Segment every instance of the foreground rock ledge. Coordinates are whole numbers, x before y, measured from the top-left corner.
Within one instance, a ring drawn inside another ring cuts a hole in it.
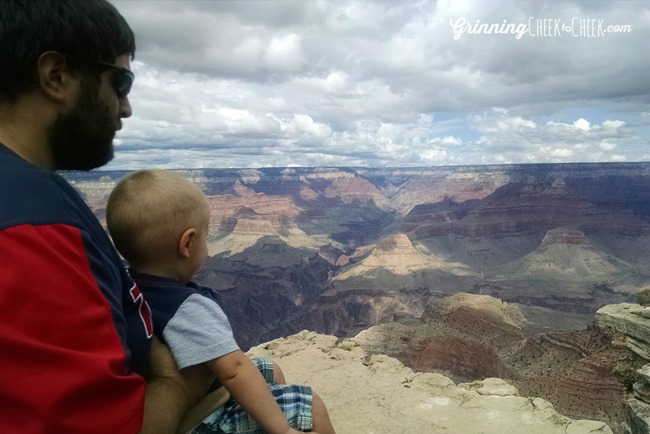
[[[461,434],[480,433],[488,434],[521,433],[560,434],[611,433],[610,428],[602,422],[570,419],[557,413],[550,403],[540,398],[519,397],[517,389],[500,379],[491,378],[471,383],[456,384],[443,375],[430,373],[415,373],[397,360],[384,355],[367,355],[352,338],[339,343],[336,337],[304,331],[297,334],[254,347],[248,353],[251,357],[266,356],[275,360],[282,368],[289,383],[311,385],[325,401],[338,434],[457,433]]]

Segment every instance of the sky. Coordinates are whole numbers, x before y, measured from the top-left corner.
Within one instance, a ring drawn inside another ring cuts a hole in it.
[[[111,0],[136,32],[136,54],[131,66],[137,78],[129,98],[133,112],[115,138],[115,159],[103,169],[176,168],[253,168],[303,166],[402,167],[533,163],[649,161],[650,153],[650,1],[412,0],[281,0]]]

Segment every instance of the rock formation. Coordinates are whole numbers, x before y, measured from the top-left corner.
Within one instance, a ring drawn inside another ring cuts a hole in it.
[[[396,323],[378,325],[361,332],[354,338],[369,354],[385,354],[398,359],[417,372],[441,372],[457,381],[480,380],[491,377],[502,378],[514,385],[523,396],[539,396],[551,402],[559,412],[571,417],[595,419],[607,422],[614,432],[622,432],[626,386],[617,373],[629,355],[629,351],[620,345],[611,344],[619,336],[594,325],[583,330],[550,333],[542,335],[531,333],[527,328],[527,322],[518,307],[490,297],[471,294],[457,294],[441,300],[434,300],[423,313],[421,323],[408,325]]]
[[[625,335],[625,345],[645,365],[636,371],[636,375],[630,375],[630,382],[634,381],[633,388],[633,393],[629,394],[626,401],[625,434],[640,434],[650,432],[650,307],[635,304],[619,304],[605,306],[596,312],[596,319],[599,324],[617,330]]]
[[[621,260],[606,254],[596,249],[583,232],[577,229],[563,228],[556,228],[548,231],[537,249],[524,257],[501,266],[494,272],[502,276],[523,280],[528,279],[560,280],[564,281],[591,282],[597,283],[614,281],[626,275],[633,273],[633,267]]]
[[[363,350],[355,339],[347,339],[340,343],[336,337],[303,331],[295,335],[265,343],[250,350],[248,355],[270,357],[281,366],[289,383],[311,385],[324,400],[338,434],[376,433],[381,434],[443,433],[456,434],[474,433],[493,434],[515,433],[546,434],[603,434],[612,432],[605,423],[596,421],[571,419],[558,413],[549,402],[539,398],[520,396],[515,387],[497,378],[458,384],[443,375],[432,373],[415,373],[397,360],[384,355],[370,355]]]
[[[458,263],[452,263],[427,252],[418,251],[406,234],[396,234],[381,239],[366,258],[343,271],[335,279],[341,281],[354,276],[368,275],[372,278],[375,271],[381,269],[396,275],[406,276],[411,275],[419,270],[430,269],[444,270],[452,274],[465,275],[471,274],[471,270],[466,265]]]
[[[336,168],[199,169],[179,171],[203,189],[211,206],[210,259],[195,279],[222,289],[232,309],[243,345],[307,328],[344,336],[379,323],[421,316],[428,300],[462,292],[490,295],[519,306],[537,330],[576,328],[587,326],[597,309],[607,304],[631,301],[638,290],[650,285],[650,234],[650,163],[515,165],[388,169]],[[106,197],[117,180],[127,172],[72,172],[63,174],[79,190],[99,218],[103,219]]]
[[[540,396],[554,403],[561,414],[609,421],[615,432],[625,389],[611,373],[615,371],[635,385],[635,399],[626,401],[632,431],[644,426],[647,374],[636,372],[638,361],[620,362],[649,352],[633,325],[625,323],[626,345],[618,345],[618,334],[590,325],[597,310],[605,305],[632,301],[636,293],[650,284],[650,163],[513,165],[389,169],[339,168],[196,169],[179,171],[203,189],[212,208],[211,255],[195,280],[218,289],[242,347],[306,329],[348,337],[377,324],[389,323],[356,338],[370,351],[387,351],[415,370],[445,372],[459,383],[502,375],[525,396]],[[78,189],[99,218],[103,219],[106,199],[116,181],[127,172],[70,172],[63,175]],[[463,292],[500,299],[478,298],[463,295],[445,300],[447,296]],[[644,319],[643,309],[632,315]]]

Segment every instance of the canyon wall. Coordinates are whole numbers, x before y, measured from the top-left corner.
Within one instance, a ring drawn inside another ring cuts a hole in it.
[[[210,258],[195,279],[221,290],[243,347],[306,328],[347,337],[374,324],[419,317],[430,300],[462,292],[489,295],[519,306],[529,319],[529,328],[539,332],[581,328],[592,322],[595,311],[604,305],[632,301],[635,293],[650,285],[650,196],[650,163],[607,163],[589,164],[510,165],[372,169],[355,168],[194,169],[178,171],[201,187],[208,197],[212,213],[209,246]],[[127,172],[66,172],[65,176],[80,192],[100,219],[104,218],[106,200],[115,182]]]
[[[608,163],[376,169],[343,168],[196,169],[178,171],[205,191],[211,208],[208,260],[194,279],[219,291],[242,349],[307,329],[342,338],[357,336],[369,355],[378,352],[399,358],[408,368],[423,373],[443,372],[459,384],[502,376],[523,396],[542,397],[567,416],[606,421],[615,432],[622,432],[626,413],[643,414],[642,398],[629,402],[624,375],[637,377],[638,360],[623,332],[592,325],[596,311],[606,305],[634,302],[635,294],[650,286],[650,163]],[[123,172],[64,173],[103,222],[107,196]],[[637,380],[636,395],[649,396],[642,380]]]
[[[581,330],[559,331],[543,334],[532,333],[527,327],[527,320],[518,307],[489,296],[470,294],[456,294],[443,299],[433,301],[423,313],[420,323],[407,325],[395,323],[377,325],[358,334],[355,339],[368,354],[384,354],[394,357],[415,371],[443,373],[455,381],[463,382],[494,377],[502,378],[517,388],[522,396],[543,398],[552,403],[557,411],[570,417],[600,420],[608,424],[614,433],[624,433],[625,403],[630,385],[626,383],[623,372],[633,372],[643,364],[623,343],[623,333],[593,324]]]
[[[604,306],[596,314],[597,323],[602,326],[615,330],[624,335],[624,346],[644,365],[635,371],[627,371],[627,382],[632,385],[632,393],[627,393],[625,405],[626,414],[625,421],[625,434],[640,434],[650,432],[650,307],[636,304],[620,304]]]
[[[297,334],[265,343],[251,349],[248,355],[270,357],[282,368],[289,384],[309,384],[324,400],[335,428],[339,434],[436,433],[462,434],[469,433],[497,434],[510,433],[549,434],[612,434],[611,430],[604,422],[566,417],[558,413],[549,402],[541,398],[521,396],[513,385],[496,378],[489,378],[479,381],[457,383],[443,375],[435,373],[416,373],[394,358],[366,353],[355,339],[347,339],[341,342],[336,337],[304,331]]]

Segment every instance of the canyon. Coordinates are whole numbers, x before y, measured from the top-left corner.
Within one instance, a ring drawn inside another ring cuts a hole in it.
[[[310,384],[326,403],[334,426],[339,434],[440,433],[459,434],[472,433],[491,434],[514,433],[543,434],[609,434],[613,432],[605,423],[586,419],[573,419],[558,413],[550,403],[544,399],[521,396],[514,386],[498,378],[490,378],[468,382],[455,382],[442,374],[415,372],[394,358],[384,355],[372,355],[364,351],[355,337],[340,341],[334,336],[302,331],[297,334],[252,347],[248,355],[270,357],[282,367],[290,383]]]
[[[650,196],[650,163],[571,164],[475,166],[419,168],[316,168],[198,169],[178,171],[204,189],[211,208],[209,258],[195,279],[218,290],[242,349],[307,330],[344,339],[354,337],[368,354],[386,354],[418,373],[443,373],[456,382],[478,381],[494,377],[504,378],[524,396],[543,397],[568,417],[602,420],[615,432],[623,432],[625,396],[632,384],[624,378],[642,363],[622,343],[622,334],[594,324],[596,311],[608,304],[634,303],[636,294],[650,286]],[[107,195],[124,172],[84,172],[64,173],[103,222]]]

